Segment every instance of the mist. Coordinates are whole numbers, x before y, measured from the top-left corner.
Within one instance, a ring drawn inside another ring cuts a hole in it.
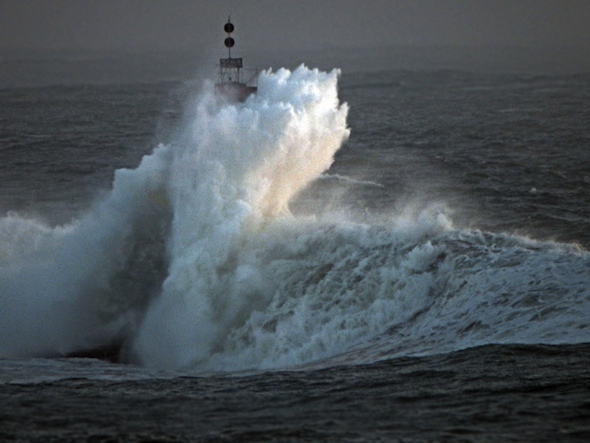
[[[489,0],[476,2],[461,0],[438,1],[434,0],[374,0],[368,3],[352,0],[302,0],[297,2],[261,0],[242,2],[235,1],[139,0],[118,1],[114,0],[56,0],[49,2],[30,0],[1,0],[0,7],[0,46],[6,49],[51,49],[161,51],[210,50],[221,46],[222,25],[230,14],[236,26],[237,48],[248,51],[287,51],[338,48],[370,48],[390,46],[469,46],[581,47],[590,49],[590,3],[584,0]]]

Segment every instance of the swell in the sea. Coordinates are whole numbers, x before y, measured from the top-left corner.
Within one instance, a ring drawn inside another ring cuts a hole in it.
[[[182,124],[170,143],[159,146],[134,169],[117,170],[111,191],[87,212],[66,226],[52,227],[13,214],[0,219],[0,357],[58,356],[115,343],[122,345],[121,359],[158,368],[190,367],[205,371],[292,367],[309,364],[364,363],[394,356],[438,353],[493,343],[577,343],[590,341],[588,276],[590,255],[577,247],[504,235],[455,229],[444,208],[432,208],[415,213],[391,214],[388,221],[371,222],[340,214],[290,214],[289,201],[329,168],[347,135],[347,105],[338,103],[337,72],[325,73],[301,67],[292,72],[285,70],[261,74],[258,93],[242,104],[220,103],[209,94],[201,94],[188,102]]]

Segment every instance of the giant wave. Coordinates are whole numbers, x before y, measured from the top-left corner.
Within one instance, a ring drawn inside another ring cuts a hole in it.
[[[292,367],[311,364],[365,363],[394,356],[444,352],[492,343],[576,343],[590,341],[588,275],[590,254],[574,246],[536,241],[512,236],[456,229],[442,208],[431,208],[417,213],[391,214],[387,221],[371,222],[340,214],[291,214],[288,203],[303,189],[331,167],[335,154],[349,136],[346,104],[339,103],[337,87],[338,72],[325,73],[302,66],[292,72],[285,69],[261,74],[258,93],[242,104],[220,103],[207,92],[190,100],[181,125],[170,143],[160,145],[134,169],[117,170],[111,191],[77,220],[56,228],[12,214],[0,219],[0,357],[59,356],[112,343],[122,343],[121,360],[159,368],[187,368],[215,371]]]

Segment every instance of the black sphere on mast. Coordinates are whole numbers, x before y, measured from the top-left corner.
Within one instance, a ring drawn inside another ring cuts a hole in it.
[[[228,21],[224,26],[224,30],[227,34],[228,35],[226,39],[224,40],[224,44],[228,49],[228,57],[231,58],[231,49],[234,45],[235,44],[235,40],[231,37],[231,33],[235,30],[234,26],[231,22],[231,17],[228,17]]]

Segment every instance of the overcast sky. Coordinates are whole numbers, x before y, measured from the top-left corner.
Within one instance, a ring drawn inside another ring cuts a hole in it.
[[[230,13],[236,28],[237,49],[288,50],[386,46],[391,45],[442,45],[477,46],[481,45],[572,46],[590,48],[590,0],[289,0],[7,0],[0,0],[0,47],[19,48],[81,49],[182,50],[210,50],[222,44],[224,23]]]

